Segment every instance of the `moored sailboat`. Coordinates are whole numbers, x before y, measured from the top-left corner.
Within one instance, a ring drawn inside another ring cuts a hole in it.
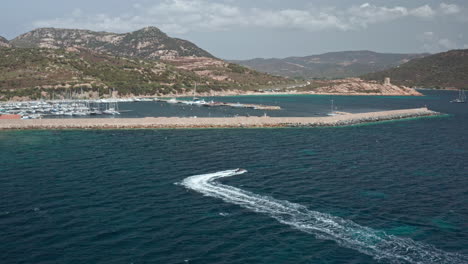
[[[449,102],[454,103],[466,103],[466,95],[464,89],[460,89],[459,91],[458,98],[451,101]]]

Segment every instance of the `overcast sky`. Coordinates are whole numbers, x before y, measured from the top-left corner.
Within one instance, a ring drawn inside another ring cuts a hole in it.
[[[259,57],[280,57],[312,55],[332,51],[355,50],[371,50],[380,52],[409,53],[429,52],[433,53],[458,48],[468,48],[468,0],[448,0],[444,1],[426,0],[217,0],[85,0],[75,1],[53,0],[15,0],[3,2],[0,20],[0,35],[10,39],[38,27],[76,28],[115,32],[128,32],[148,26],[157,26],[169,35],[189,40],[220,58],[231,59],[245,59]]]

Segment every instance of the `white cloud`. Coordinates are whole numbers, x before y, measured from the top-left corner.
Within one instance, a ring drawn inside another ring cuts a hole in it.
[[[440,6],[441,11],[445,14],[455,14],[460,12],[461,11],[460,7],[459,7],[455,4],[451,4],[441,3]]]
[[[414,8],[399,6],[387,7],[367,3],[340,9],[335,7],[294,9],[243,8],[235,5],[235,1],[226,1],[212,2],[205,0],[165,0],[157,4],[146,6],[141,3],[133,3],[133,9],[128,11],[131,15],[112,16],[107,14],[85,14],[78,9],[70,15],[56,19],[36,21],[33,26],[40,27],[51,27],[84,28],[95,30],[103,30],[119,32],[130,31],[150,25],[158,26],[164,31],[174,34],[181,34],[191,31],[221,31],[241,27],[280,28],[287,28],[317,31],[331,29],[344,31],[365,28],[373,24],[388,22],[407,17],[428,19],[441,15],[448,15],[460,12],[458,5],[442,3],[435,9],[428,5],[424,5]]]
[[[442,48],[447,49],[453,49],[457,47],[457,45],[453,42],[450,40],[446,38],[443,38],[438,40],[438,43]]]
[[[433,32],[423,32],[419,37],[419,39],[422,43],[422,49],[427,52],[434,53],[453,49],[466,48],[466,43],[464,46],[463,44],[453,40],[444,37],[440,37],[436,34]]]
[[[415,15],[413,16],[424,17],[426,18],[434,16],[437,13],[430,7],[431,6],[426,5],[410,10],[410,14]]]

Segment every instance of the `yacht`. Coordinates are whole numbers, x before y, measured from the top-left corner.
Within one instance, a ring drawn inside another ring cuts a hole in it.
[[[466,103],[466,95],[463,89],[461,89],[459,90],[459,94],[458,98],[451,101],[449,102],[454,103]]]
[[[326,115],[331,116],[336,116],[337,114],[335,113],[334,100],[331,100],[331,112]]]
[[[103,110],[103,114],[110,115],[120,115],[120,113],[119,112],[114,109],[116,108],[110,108],[108,109],[104,111]]]

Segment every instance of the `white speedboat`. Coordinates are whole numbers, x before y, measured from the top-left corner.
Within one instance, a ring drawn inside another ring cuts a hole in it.
[[[242,174],[243,173],[247,173],[247,170],[245,169],[239,168],[235,170],[235,173]]]

